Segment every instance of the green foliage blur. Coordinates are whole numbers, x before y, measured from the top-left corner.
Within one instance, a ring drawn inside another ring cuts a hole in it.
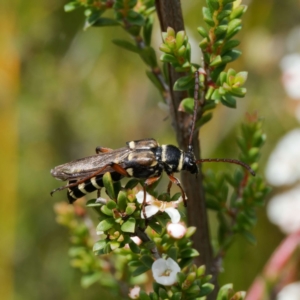
[[[63,9],[65,2],[53,0],[11,2],[11,7],[1,16],[7,23],[0,31],[11,35],[16,51],[16,63],[21,67],[18,80],[19,90],[13,109],[17,111],[16,134],[18,138],[17,148],[9,149],[17,152],[17,177],[9,178],[2,174],[2,182],[17,182],[17,199],[5,199],[0,201],[16,201],[16,208],[6,210],[14,219],[15,226],[13,231],[14,245],[10,248],[11,258],[6,274],[11,277],[13,287],[10,297],[18,300],[53,299],[108,299],[104,291],[97,284],[85,290],[80,285],[81,272],[70,266],[68,253],[69,245],[67,230],[55,222],[54,203],[66,199],[65,192],[55,194],[51,199],[49,192],[61,184],[50,176],[50,169],[59,164],[81,157],[94,154],[95,146],[115,148],[122,147],[126,141],[152,137],[165,144],[176,143],[166,109],[157,90],[147,78],[144,65],[137,56],[114,45],[110,40],[124,37],[124,32],[119,28],[93,28],[83,32],[84,18],[79,10],[67,15]],[[264,120],[264,129],[268,137],[262,155],[262,174],[266,159],[281,134],[298,125],[293,113],[293,104],[283,90],[279,62],[288,51],[286,37],[300,19],[300,7],[297,1],[256,1],[244,1],[249,7],[243,21],[244,27],[239,36],[243,55],[234,65],[235,70],[248,69],[249,75],[246,85],[248,92],[244,101],[238,102],[236,110],[221,106],[215,111],[213,119],[201,129],[202,157],[237,157],[236,137],[239,125],[246,113],[256,111]],[[277,228],[270,224],[266,217],[264,209],[260,209],[258,223],[254,230],[258,246],[251,246],[241,237],[229,251],[225,259],[221,283],[233,282],[236,290],[246,290],[282,237]],[[197,45],[199,40],[196,28],[200,26],[203,1],[184,0],[182,4],[186,28],[193,48],[193,61],[200,61],[200,52]],[[157,19],[154,36],[158,56],[161,39]],[[216,216],[210,213],[211,237],[216,237]],[[209,165],[203,169],[212,169],[215,173],[224,171],[224,164]],[[161,181],[161,191],[166,185],[166,181]]]

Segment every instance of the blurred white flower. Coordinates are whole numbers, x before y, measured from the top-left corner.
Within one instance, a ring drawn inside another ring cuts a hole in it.
[[[166,260],[162,258],[161,258],[157,260],[152,264],[152,270],[153,276],[156,282],[163,285],[168,286],[172,285],[177,282],[177,273],[181,270],[179,266],[173,259],[169,258]]]
[[[271,199],[268,205],[267,210],[268,216],[271,222],[279,226],[282,231],[287,234],[295,232],[300,230],[300,184],[296,187],[284,193],[277,195]]]
[[[147,193],[146,194],[146,201],[147,205],[145,208],[145,213],[147,218],[149,218],[154,215],[159,211],[166,212],[169,216],[171,219],[172,223],[178,223],[180,220],[180,215],[177,209],[178,203],[182,201],[181,197],[179,200],[175,201],[168,202],[159,200]],[[144,191],[140,191],[136,194],[136,198],[139,203],[143,203],[144,193]],[[144,214],[141,210],[141,218],[144,218]]]
[[[131,290],[130,288],[129,294],[128,294],[130,299],[137,299],[139,298],[140,288],[139,286],[134,286]]]
[[[266,177],[269,182],[273,185],[277,186],[284,185],[289,185],[294,183],[300,179],[300,129],[294,129],[286,134],[278,143],[273,151],[270,156],[266,169]]]
[[[291,54],[284,56],[280,63],[280,66],[282,70],[282,79],[283,85],[288,96],[294,100],[300,100],[300,54],[294,53],[295,54]]]
[[[133,240],[135,244],[140,245],[141,245],[142,241],[138,236],[129,237],[132,239],[130,240]]]
[[[300,282],[297,282],[289,284],[282,289],[278,294],[276,300],[299,300],[300,298]]]
[[[170,236],[176,239],[181,239],[185,234],[187,230],[186,226],[184,224],[180,223],[175,224],[173,223],[168,223],[167,226],[167,231]]]

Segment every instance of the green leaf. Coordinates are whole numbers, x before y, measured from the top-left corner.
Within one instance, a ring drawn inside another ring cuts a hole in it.
[[[91,199],[87,201],[86,206],[87,207],[98,207],[103,205],[103,204],[95,202],[97,200],[95,199]]]
[[[120,26],[120,23],[117,21],[113,19],[107,18],[98,18],[92,25],[92,26],[97,27],[101,27],[116,26]]]
[[[143,265],[137,268],[132,272],[132,276],[135,277],[140,275],[148,271],[150,269]]]
[[[146,71],[147,76],[154,85],[154,86],[158,88],[158,89],[161,93],[165,90],[164,89],[161,83],[156,75],[151,71],[146,70],[148,71]]]
[[[139,254],[141,250],[140,249],[138,245],[133,241],[131,239],[131,242],[129,242],[129,246],[132,252],[136,254]]]
[[[215,300],[228,300],[233,291],[233,285],[231,284],[227,284],[221,287],[217,296],[217,299]]]
[[[240,56],[242,53],[241,51],[236,49],[233,49],[228,51],[222,55],[222,61],[227,63],[230,62],[234,61],[235,60],[240,57]],[[227,58],[225,61],[225,57],[230,57],[229,61]]]
[[[176,63],[178,62],[176,57],[174,55],[168,54],[164,53],[166,54],[162,54],[160,58],[160,60],[166,63]]]
[[[139,181],[137,179],[133,178],[134,179],[130,179],[127,183],[126,182],[125,189],[133,189],[137,184],[138,186]]]
[[[115,199],[116,195],[115,197],[115,192],[113,182],[111,176],[112,175],[108,172],[106,172],[103,177],[103,183],[107,193],[111,199]]]
[[[240,41],[238,40],[229,40],[227,41],[226,41],[222,48],[222,52],[221,53],[222,55],[227,52],[227,51],[232,49],[236,47],[240,44]]]
[[[228,28],[226,38],[229,39],[238,32],[241,28],[241,20],[239,19],[235,19],[231,20],[228,24]]]
[[[150,221],[149,224],[150,227],[156,232],[160,235],[162,234],[163,230],[162,226],[153,221]]]
[[[100,209],[101,211],[101,212],[108,216],[113,216],[113,214],[112,210],[107,207],[107,205],[103,205],[103,207],[102,205]]]
[[[211,67],[215,67],[223,63],[222,61],[222,57],[219,55],[215,57],[210,63],[210,65]]]
[[[221,101],[222,104],[230,108],[236,108],[236,99],[232,96],[228,94],[224,95],[226,96],[222,96]]]
[[[231,12],[230,17],[231,20],[234,19],[240,18],[246,11],[247,10],[247,6],[243,5],[241,5],[237,7]]]
[[[76,1],[77,2],[70,2],[64,5],[64,10],[65,12],[69,12],[72,11],[81,6],[81,3]]]
[[[105,231],[111,228],[112,228],[115,223],[114,219],[112,218],[108,218],[104,220],[99,223],[96,229],[98,231]]]
[[[110,199],[109,199],[106,205],[110,210],[111,210],[117,207],[117,206],[116,202]]]
[[[116,45],[125,49],[129,51],[136,52],[134,53],[139,53],[140,51],[140,49],[135,45],[125,40],[115,39],[111,41]]]
[[[212,15],[210,10],[208,9],[210,8],[204,7],[203,7],[202,11],[204,19],[204,20],[209,26],[213,27],[215,24],[212,18]]]
[[[214,289],[214,285],[210,283],[206,283],[202,285],[200,291],[199,295],[200,297],[205,296],[211,293]]]
[[[102,13],[103,12],[97,11],[93,11],[87,18],[84,25],[84,30],[88,29],[89,27],[93,26],[93,25],[100,17]]]
[[[186,98],[182,100],[179,107],[181,108],[179,109],[187,113],[192,114],[193,114],[195,102],[193,98]]]
[[[118,194],[117,201],[119,209],[123,212],[124,212],[127,206],[127,195],[125,191],[120,191]]]
[[[124,232],[134,233],[135,232],[135,228],[136,222],[135,218],[131,217],[128,220],[121,225],[121,230]]]
[[[137,299],[144,300],[151,300],[151,299],[146,292],[141,290],[139,294],[139,298]]]
[[[198,129],[208,122],[212,119],[213,114],[211,112],[209,113],[204,114],[198,121],[197,121],[195,126],[196,130]]]
[[[195,249],[192,248],[186,249],[182,251],[181,250],[180,257],[185,258],[190,258],[199,256],[199,252]]]
[[[98,251],[102,249],[107,245],[107,241],[105,240],[99,240],[101,241],[97,241],[94,245],[93,248],[93,252]]]
[[[257,244],[257,241],[255,237],[250,231],[245,230],[241,232],[243,233],[242,234],[247,240],[250,244],[255,245]]]
[[[152,47],[145,47],[139,52],[140,56],[145,63],[152,68],[156,67],[157,65],[156,53]]]
[[[161,287],[160,286],[159,291],[158,293],[160,298],[163,299],[169,299],[169,297],[165,289]]]
[[[194,87],[194,79],[193,75],[189,75],[187,76],[180,77],[175,83],[173,88],[174,90],[175,91],[182,91],[187,90]]]
[[[149,269],[151,269],[152,265],[154,261],[153,258],[149,255],[143,255],[140,259],[140,260],[143,264],[145,266]]]
[[[128,12],[127,19],[131,25],[144,26],[145,24],[145,20],[143,16],[137,12],[136,12],[132,10],[131,10]]]
[[[145,25],[143,27],[143,33],[145,44],[146,46],[150,46],[151,42],[152,31],[153,27],[153,16],[149,16],[145,21]]]
[[[204,38],[208,38],[208,33],[206,29],[203,27],[201,26],[197,28],[198,33]]]
[[[168,249],[167,253],[168,257],[172,258],[174,261],[177,261],[178,252],[178,248],[174,246],[172,246]]]
[[[95,273],[84,274],[81,279],[81,283],[82,287],[87,288],[93,284],[99,281],[103,275],[99,272],[97,272]]]

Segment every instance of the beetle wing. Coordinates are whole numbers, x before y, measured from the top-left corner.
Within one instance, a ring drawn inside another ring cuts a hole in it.
[[[121,162],[125,160],[132,151],[127,146],[122,148],[113,150],[109,152],[100,153],[98,154],[75,160],[65,164],[57,166],[51,170],[51,174],[56,178],[62,180],[67,180],[80,179],[91,175],[101,168],[102,168],[111,163],[121,164]],[[109,172],[113,172],[114,170],[108,166],[102,173]]]

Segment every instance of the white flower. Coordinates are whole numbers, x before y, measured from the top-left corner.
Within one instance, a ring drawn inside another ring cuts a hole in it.
[[[276,186],[285,185],[290,185],[294,183],[300,179],[300,129],[294,129],[285,135],[278,143],[276,147],[270,156],[266,169],[266,177],[271,184]]]
[[[278,294],[276,299],[279,300],[299,300],[300,298],[300,282],[297,282],[289,284],[282,289]]]
[[[172,285],[177,282],[177,273],[181,270],[179,266],[173,259],[169,258],[166,260],[162,258],[160,258],[154,262],[152,266],[152,270],[153,276],[156,282],[165,286],[169,286]]]
[[[168,223],[167,226],[167,231],[170,236],[176,239],[181,239],[185,234],[187,230],[186,226],[184,224],[180,223],[175,224],[173,223]]]
[[[284,193],[277,195],[271,199],[268,205],[267,210],[268,216],[270,221],[279,226],[283,232],[288,234],[300,230],[300,185]]]
[[[280,66],[282,70],[282,79],[283,85],[288,96],[294,100],[300,100],[300,55],[296,53],[292,54],[290,54],[283,57],[281,61]]]
[[[146,194],[146,202],[147,206],[145,208],[145,213],[147,218],[149,218],[154,215],[159,211],[166,212],[169,216],[171,219],[172,223],[178,223],[180,220],[180,215],[177,209],[178,203],[182,201],[181,197],[179,200],[170,202],[162,201],[159,200],[147,193]],[[139,203],[143,203],[144,195],[144,191],[141,191],[136,194],[136,198]],[[141,218],[144,218],[144,214],[142,210],[141,213]]]
[[[140,288],[139,286],[134,286],[131,290],[130,288],[129,294],[128,294],[130,299],[137,299],[139,298]]]

